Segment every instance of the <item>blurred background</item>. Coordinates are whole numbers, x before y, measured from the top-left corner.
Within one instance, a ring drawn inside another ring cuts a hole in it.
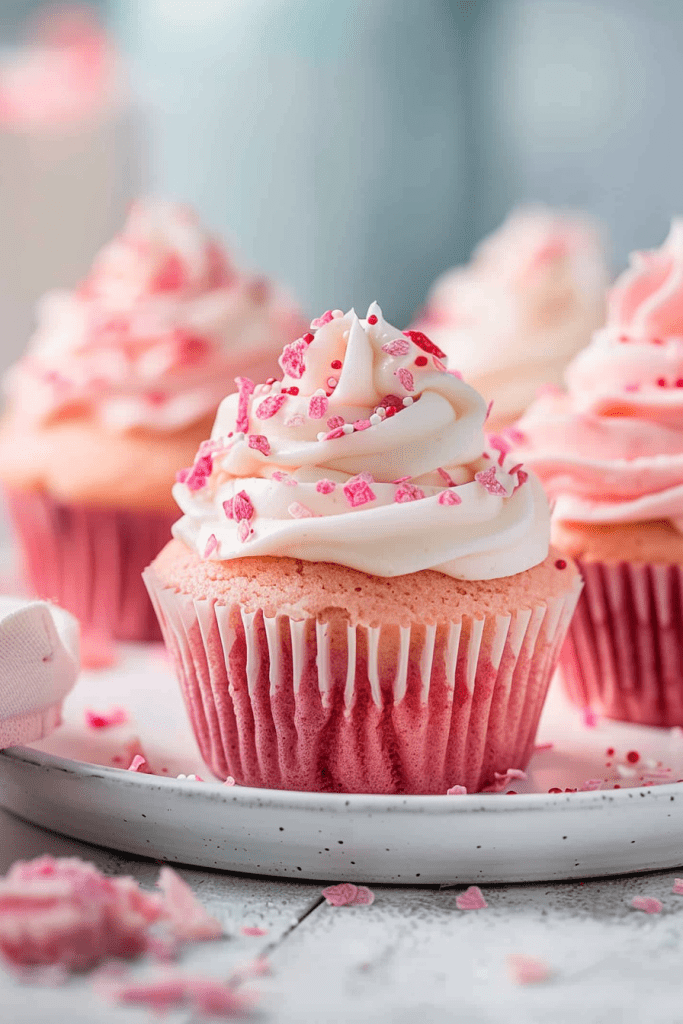
[[[112,43],[106,59],[117,66],[92,107],[67,116],[23,109],[22,63],[12,48],[26,40],[29,22],[45,4],[25,0],[1,0],[0,27],[6,71],[14,68],[15,111],[0,87],[0,309],[3,320],[0,371],[25,345],[35,297],[48,286],[75,284],[97,249],[119,225],[129,198],[143,191],[190,201],[247,263],[286,283],[312,314],[333,306],[362,308],[376,296],[389,319],[403,325],[420,306],[436,274],[468,257],[475,243],[517,203],[532,200],[587,210],[605,223],[615,271],[623,266],[628,250],[660,243],[672,213],[683,211],[681,176],[683,134],[678,131],[683,49],[682,0],[341,0],[101,0],[90,5]]]

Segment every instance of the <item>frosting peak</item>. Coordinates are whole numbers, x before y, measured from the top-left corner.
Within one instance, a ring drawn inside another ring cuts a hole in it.
[[[249,277],[237,271],[216,239],[204,230],[194,212],[186,207],[158,201],[134,204],[122,232],[100,252],[83,284],[73,292],[59,291],[48,293],[38,306],[38,326],[26,355],[7,377],[7,389],[22,414],[41,422],[75,411],[91,414],[113,429],[125,430],[140,427],[158,431],[182,429],[213,413],[232,383],[239,359],[275,365],[275,355],[301,323],[300,316],[286,295],[262,278]]]
[[[560,383],[565,365],[603,322],[607,273],[597,230],[591,224],[579,218],[540,207],[516,210],[497,231],[479,245],[470,264],[447,272],[434,285],[424,313],[417,323],[447,352],[449,360],[487,400],[493,400],[492,422],[502,426],[520,415],[534,397],[537,387],[546,382]]]
[[[566,375],[568,394],[550,393],[540,398],[519,423],[517,452],[538,471],[556,505],[555,514],[558,520],[594,523],[625,523],[667,519],[683,531],[683,221],[677,219],[660,251],[633,254],[630,268],[619,277],[610,296],[607,324],[569,366]]]
[[[387,324],[375,302],[362,320],[352,311],[328,311],[301,337],[286,345],[280,358],[284,379],[259,385],[238,377],[239,392],[225,399],[219,409],[211,439],[201,446],[193,467],[181,472],[174,494],[184,514],[173,531],[204,558],[225,559],[254,555],[276,555],[337,563],[381,576],[394,576],[432,568],[463,579],[487,579],[515,574],[541,562],[548,555],[548,509],[539,484],[505,456],[508,448],[501,440],[488,448],[483,430],[488,408],[480,395],[447,369],[433,343],[420,332],[401,332]]]

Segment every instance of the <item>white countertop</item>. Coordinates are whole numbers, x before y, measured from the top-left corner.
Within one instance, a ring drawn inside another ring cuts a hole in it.
[[[371,907],[330,907],[321,899],[321,883],[291,882],[186,869],[180,872],[214,914],[225,923],[229,938],[189,949],[180,963],[190,970],[222,977],[243,961],[265,954],[272,966],[272,974],[249,983],[259,994],[260,1020],[274,1024],[453,1024],[454,1020],[466,1024],[574,1024],[673,1024],[681,1019],[681,964],[683,960],[683,897],[670,895],[675,872],[607,880],[483,888],[489,909],[466,912],[456,909],[457,889],[372,887],[377,899]],[[143,1024],[151,1019],[146,1011],[108,1006],[94,990],[86,976],[56,988],[22,986],[0,969],[0,1023],[5,1024],[94,1024]],[[0,872],[4,873],[14,860],[43,854],[76,855],[93,861],[106,872],[131,874],[149,888],[154,884],[159,863],[135,859],[68,840],[22,822],[0,810]],[[505,959],[510,952],[538,956],[554,969],[554,978],[542,985],[519,987],[506,978]],[[635,895],[655,896],[664,902],[663,914],[649,916],[628,906]],[[269,930],[266,936],[254,939],[238,934],[242,925],[258,925]],[[170,1022],[188,1022],[187,1015],[170,1014]]]

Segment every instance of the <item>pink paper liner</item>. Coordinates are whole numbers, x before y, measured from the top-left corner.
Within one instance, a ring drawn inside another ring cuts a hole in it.
[[[531,756],[538,722],[554,666],[580,591],[580,580],[570,592],[531,609],[439,626],[351,627],[342,622],[324,623],[311,618],[298,621],[281,614],[273,618],[209,600],[198,600],[163,584],[150,566],[143,575],[159,618],[202,756],[218,778],[233,776],[238,784],[279,789],[368,793],[444,793],[454,785],[465,785],[470,793],[493,781],[495,773],[526,766]]]
[[[635,723],[669,727],[683,725],[683,570],[676,565],[584,563],[579,565],[586,584],[561,655],[562,677],[570,700],[581,709],[590,708],[599,715]]]
[[[141,577],[142,571],[169,540],[171,527],[177,516],[169,512],[130,511],[61,503],[40,492],[6,491],[7,506],[22,552],[27,583],[33,593],[66,609],[78,618],[84,630],[123,640],[160,640],[159,626]]]
[[[44,709],[10,717],[0,720],[0,750],[8,747],[35,742],[44,738],[54,731],[61,724],[63,700],[56,704]]]

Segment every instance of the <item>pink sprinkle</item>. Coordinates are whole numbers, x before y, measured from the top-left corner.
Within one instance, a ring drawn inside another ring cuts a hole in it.
[[[394,480],[392,482],[395,486],[403,483],[412,479],[411,475],[405,475]]]
[[[285,346],[281,355],[278,360],[279,364],[286,375],[295,379],[301,379],[305,372],[305,367],[304,354],[307,348],[307,343],[301,338]]]
[[[218,546],[218,541],[214,533],[209,536],[204,552],[204,558],[207,559],[217,550]]]
[[[507,497],[507,492],[505,488],[496,477],[496,467],[492,465],[489,469],[481,471],[475,474],[475,480],[491,494],[496,496]]]
[[[314,517],[314,513],[307,507],[299,502],[293,502],[288,508],[288,513],[295,519],[302,519]]]
[[[370,428],[373,425],[369,419],[365,419],[363,420],[358,420],[353,423],[354,429],[357,431],[362,431]]]
[[[590,792],[599,790],[603,784],[604,780],[600,779],[591,779],[584,782],[579,789],[580,792]]]
[[[595,728],[598,723],[598,716],[589,706],[580,710],[580,717],[583,725],[587,728]]]
[[[467,788],[463,786],[459,785],[455,785],[447,790],[446,795],[452,796],[467,795]]]
[[[265,435],[258,435],[252,434],[248,436],[248,447],[259,451],[265,456],[270,455],[271,450],[269,441]]]
[[[479,887],[473,885],[456,897],[456,905],[459,910],[477,910],[487,908],[488,906]]]
[[[408,392],[414,392],[414,379],[412,373],[404,367],[400,367],[395,373],[404,389]]]
[[[297,427],[302,426],[306,423],[304,416],[299,414],[295,414],[287,419],[285,422],[285,427]]]
[[[554,749],[554,742],[546,742],[535,745],[534,752],[540,752],[549,750]]]
[[[425,498],[425,494],[423,490],[415,485],[408,483],[402,483],[397,489],[394,496],[394,501],[398,503],[404,503],[419,500]]]
[[[234,505],[234,498],[230,498],[232,499],[225,500],[222,504],[223,509],[225,514],[228,519],[234,519],[233,503]]]
[[[261,420],[269,419],[277,413],[286,400],[287,395],[282,393],[269,396],[261,402],[255,412],[256,417]]]
[[[122,1004],[143,1006],[162,1016],[175,1008],[187,1007],[194,1017],[241,1018],[249,1014],[252,1008],[252,999],[248,994],[236,991],[232,984],[216,978],[191,975],[167,968],[163,976],[150,980],[134,980],[110,986],[108,992],[115,1001]]]
[[[329,430],[335,430],[343,426],[345,422],[344,418],[341,416],[330,417],[327,421],[327,426]]]
[[[493,406],[494,403],[492,399],[488,404],[485,418],[485,422],[489,419]]]
[[[379,404],[380,408],[388,409],[392,407],[398,409],[402,408],[402,399],[398,396],[391,394],[384,397]]]
[[[325,436],[324,440],[337,439],[346,436],[344,430],[340,427],[331,431]]]
[[[337,379],[333,377],[329,377],[326,382],[331,391],[335,389],[338,383]]]
[[[627,392],[632,393],[639,391],[640,387],[639,383],[631,383],[624,386],[624,390]]]
[[[511,451],[511,447],[502,435],[498,434],[490,435],[488,439],[489,445],[500,453],[498,459],[498,465],[502,466],[506,455]]]
[[[238,521],[243,520],[251,520],[255,514],[253,505],[249,497],[243,489],[235,495],[233,501],[233,518]]]
[[[227,787],[232,787],[236,785],[235,779],[230,774],[226,779],[224,783],[224,785],[229,786]]]
[[[447,490],[440,493],[438,499],[438,503],[443,506],[450,506],[462,504],[462,498],[452,490]]]
[[[481,791],[485,793],[499,793],[504,791],[510,782],[516,779],[523,781],[527,779],[526,773],[518,769],[509,769],[504,773],[493,772],[495,781]]]
[[[508,427],[505,432],[513,445],[521,445],[525,443],[527,439],[525,434],[520,430],[514,427]]]
[[[126,723],[128,720],[128,713],[123,707],[113,707],[106,713],[97,713],[90,709],[85,709],[84,715],[87,726],[94,729],[102,729],[111,727]]]
[[[257,937],[264,936],[268,934],[268,929],[256,926],[243,926],[240,930],[242,935],[247,936],[253,937]]]
[[[198,455],[193,466],[188,470],[182,470],[177,474],[177,478],[180,482],[185,483],[189,490],[194,492],[202,489],[205,485],[212,472],[212,456],[211,452],[207,452],[203,453],[203,447],[200,447]]]
[[[457,379],[462,380],[463,380],[463,376],[461,372],[457,370],[453,369],[448,369],[447,372],[451,375]]]
[[[311,323],[311,328],[319,328],[330,322],[333,318],[332,311],[328,309],[321,317],[314,319]]]
[[[506,959],[507,972],[513,982],[520,985],[537,984],[548,981],[552,976],[552,971],[543,961],[537,958],[520,954],[511,954]]]
[[[396,339],[386,343],[382,346],[382,350],[386,353],[392,356],[398,357],[408,355],[411,349],[411,346],[410,342],[404,339]]]
[[[447,366],[437,357],[433,355],[433,361],[435,368],[441,372],[447,372]]]
[[[329,494],[333,492],[336,488],[336,483],[328,479],[325,478],[318,481],[316,485],[316,492],[323,494]]]
[[[455,486],[455,482],[448,472],[444,468],[438,467],[437,471],[442,478],[449,487]]]
[[[650,897],[634,897],[631,902],[631,906],[636,909],[642,911],[647,914],[657,914],[662,912],[663,904],[658,899]]]
[[[309,403],[308,414],[310,418],[315,420],[322,419],[327,412],[329,405],[329,401],[326,396],[318,395],[311,396]]]
[[[254,382],[247,378],[239,377],[234,379],[238,387],[239,396],[236,423],[236,430],[243,433],[247,433],[249,426],[249,418],[248,414],[249,398],[253,394],[255,387]]]
[[[357,886],[352,883],[342,883],[335,886],[328,887],[322,891],[322,895],[330,906],[361,905],[370,906],[374,901],[374,895],[370,889],[364,886]]]
[[[272,479],[273,479],[287,486],[298,486],[297,481],[289,474],[279,470],[277,470],[272,473]]]
[[[369,481],[362,478],[364,474],[351,478],[343,487],[343,491],[346,498],[351,507],[358,507],[376,500],[376,496],[369,485]]]
[[[683,895],[683,879],[676,878],[673,885],[672,889],[672,893],[675,894]]]
[[[415,330],[407,330],[403,332],[415,344],[424,351],[431,355],[435,356],[440,359],[447,359],[446,354],[439,349],[423,332]]]
[[[241,543],[245,543],[248,539],[252,531],[247,519],[243,519],[238,522],[237,530],[238,538]]]
[[[139,772],[143,766],[147,764],[146,759],[142,755],[138,754],[133,757],[133,758],[127,770],[134,772]]]
[[[528,473],[520,468],[516,473],[517,477],[517,484],[515,490],[522,486],[528,479]]]

